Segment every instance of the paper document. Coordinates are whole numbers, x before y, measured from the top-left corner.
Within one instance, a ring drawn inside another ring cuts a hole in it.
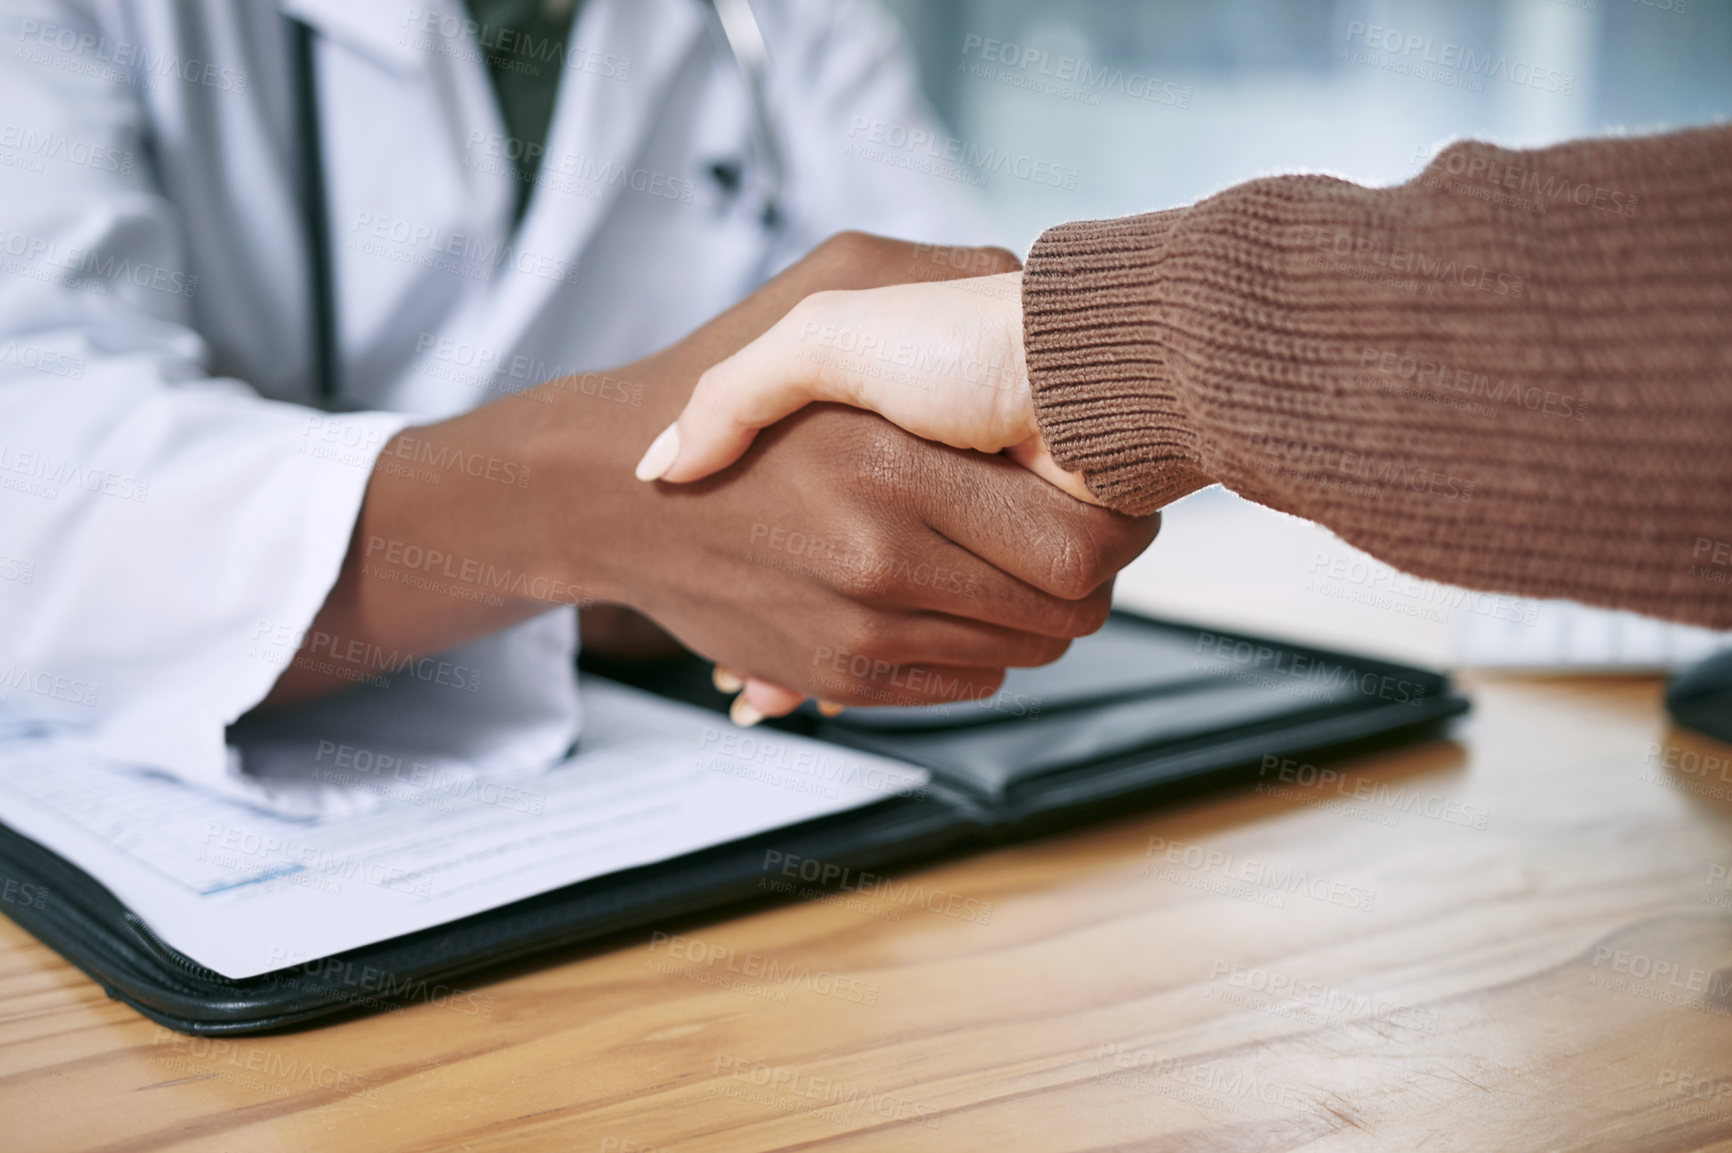
[[[581,684],[586,724],[578,754],[543,775],[494,779],[402,762],[326,742],[308,746],[307,758],[323,775],[372,792],[379,803],[362,812],[302,819],[269,812],[151,773],[100,762],[52,740],[0,744],[0,821],[78,864],[144,919],[159,937],[197,962],[230,978],[250,977],[451,921],[573,883],[919,790],[928,775],[916,767],[777,732],[738,729],[717,715],[591,678]]]

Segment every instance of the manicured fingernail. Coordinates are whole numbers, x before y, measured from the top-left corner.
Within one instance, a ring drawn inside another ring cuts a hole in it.
[[[653,482],[663,476],[675,461],[679,453],[680,439],[678,427],[677,422],[667,427],[652,443],[636,467],[635,474],[638,481]]]
[[[724,693],[735,693],[744,688],[745,680],[734,673],[717,665],[712,671],[712,682],[717,690]]]
[[[752,727],[764,719],[764,714],[749,702],[744,695],[735,698],[730,708],[729,713],[731,720],[740,727]]]
[[[845,710],[846,706],[826,701],[819,700],[817,704],[817,708],[822,715],[828,717],[834,717],[842,714]]]

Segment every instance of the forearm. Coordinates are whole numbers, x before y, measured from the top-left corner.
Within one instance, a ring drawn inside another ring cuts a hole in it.
[[[373,470],[340,576],[262,708],[292,704],[336,691],[379,671],[380,662],[433,655],[511,625],[551,606],[526,595],[529,581],[545,577],[527,543],[542,535],[528,531],[515,541],[497,530],[508,526],[527,530],[532,511],[519,482],[534,482],[533,464],[525,460],[524,446],[503,435],[510,409],[503,402],[435,425],[406,429],[386,445]],[[510,463],[509,475],[496,464],[494,481],[486,477],[488,461]],[[481,462],[479,479],[462,466],[472,459]]]
[[[408,429],[388,443],[374,468],[341,573],[291,661],[261,707],[268,708],[299,702],[348,687],[359,677],[378,671],[381,653],[417,657],[441,652],[515,623],[546,607],[511,591],[512,578],[531,562],[517,546],[502,552],[488,537],[491,524],[521,518],[526,508],[501,486],[478,482],[458,469],[425,469],[410,463],[421,446],[446,454],[492,456],[477,434],[494,421],[485,410],[434,425]]]
[[[437,424],[407,429],[386,445],[375,466],[341,573],[287,669],[261,707],[289,705],[348,687],[386,662],[441,653],[562,605],[625,599],[625,580],[609,566],[602,516],[608,506],[609,470],[624,475],[630,467],[621,444],[642,439],[663,408],[679,403],[674,384],[637,365],[606,375],[607,387],[596,387],[603,374],[559,380]]]
[[[1439,580],[1535,595],[1559,595],[1715,625],[1732,624],[1732,597],[1702,570],[1701,542],[1732,541],[1732,375],[1722,350],[1732,298],[1732,131],[1717,129],[1644,140],[1598,141],[1525,154],[1467,145],[1447,150],[1418,180],[1396,189],[1369,190],[1314,176],[1254,181],[1178,213],[1056,228],[1037,244],[1025,275],[1025,340],[1041,428],[1059,464],[1084,470],[1092,489],[1115,507],[1141,512],[1216,479],[1254,499],[1319,522],[1399,567]]]

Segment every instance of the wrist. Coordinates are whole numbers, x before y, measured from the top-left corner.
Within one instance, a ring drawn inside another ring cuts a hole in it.
[[[302,652],[319,660],[296,656],[261,707],[284,705],[352,686],[366,667],[331,654],[374,651],[426,655],[443,652],[536,615],[543,607],[517,592],[515,576],[522,562],[509,531],[499,530],[511,510],[509,493],[521,496],[533,474],[519,456],[475,435],[478,414],[403,430],[389,440],[375,460],[342,569],[302,642]]]
[[[646,589],[658,567],[665,526],[652,507],[660,497],[655,487],[636,482],[632,467],[649,443],[673,420],[689,396],[698,373],[664,351],[619,369],[563,377],[497,404],[515,409],[506,414],[532,477],[529,488],[536,526],[525,564],[582,589],[585,601],[644,607]]]
[[[443,422],[407,428],[387,443],[376,462],[350,551],[361,564],[359,590],[388,614],[392,605],[405,616],[428,613],[433,619],[523,617],[538,611],[537,602],[551,599],[536,546],[540,534],[533,532],[535,465],[505,414],[487,407]]]

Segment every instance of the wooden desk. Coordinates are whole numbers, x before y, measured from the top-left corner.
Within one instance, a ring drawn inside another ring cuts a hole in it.
[[[1666,728],[1654,680],[1470,680],[1478,711],[1449,743],[1349,763],[1326,785],[1269,777],[1270,790],[1221,797],[902,876],[911,886],[779,908],[502,978],[463,998],[303,1033],[216,1043],[171,1035],[120,1005],[9,922],[0,922],[0,1147],[10,1150],[478,1151],[871,1150],[1732,1149],[1732,750]],[[818,973],[790,989],[765,973]]]

